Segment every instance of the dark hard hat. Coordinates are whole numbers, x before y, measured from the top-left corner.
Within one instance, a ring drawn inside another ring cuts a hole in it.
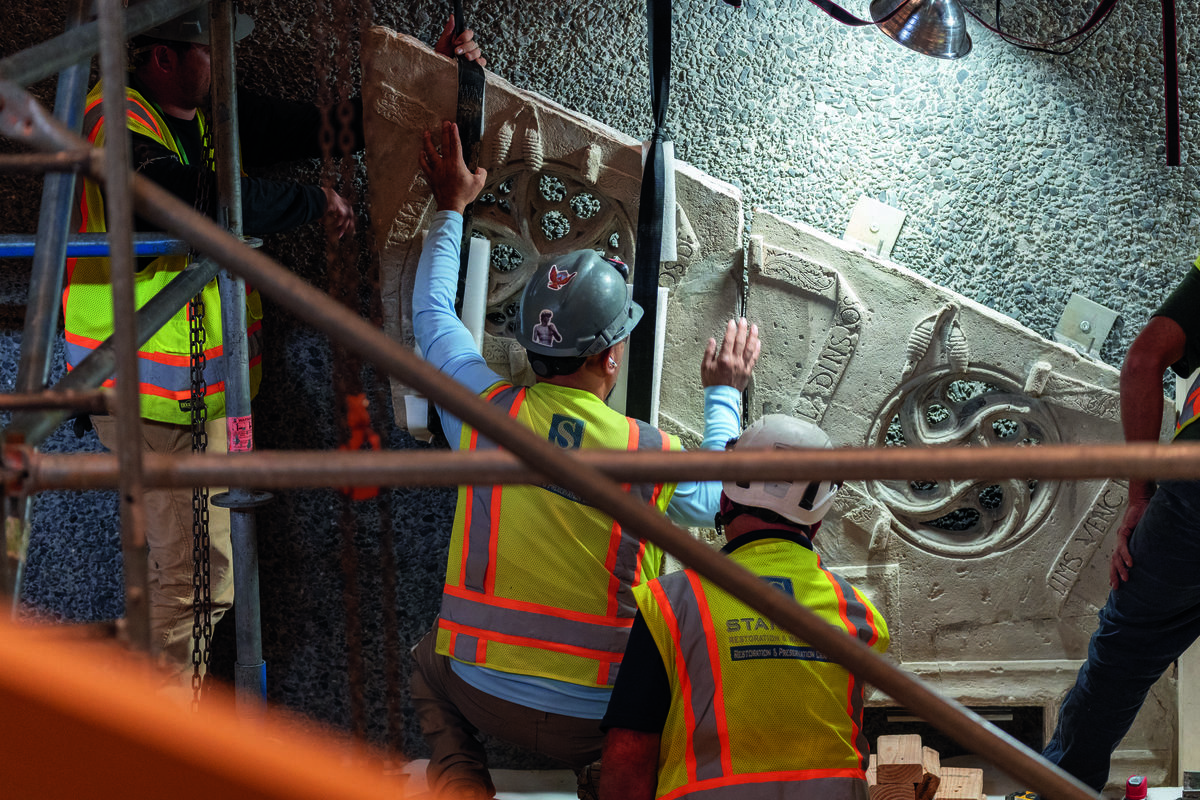
[[[141,35],[155,39],[167,41],[187,42],[205,45],[211,44],[211,25],[209,4],[205,3],[197,8],[146,31]],[[239,41],[253,32],[254,22],[250,16],[236,11],[235,15],[234,40]]]
[[[630,298],[629,289],[619,267],[593,250],[584,249],[550,258],[534,274],[526,286],[521,301],[520,324],[516,338],[528,351],[552,357],[591,356],[625,339],[643,316],[643,309]]]

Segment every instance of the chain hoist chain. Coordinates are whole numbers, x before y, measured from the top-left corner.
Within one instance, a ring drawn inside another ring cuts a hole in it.
[[[192,708],[197,711],[201,697],[203,678],[209,666],[212,635],[211,573],[208,490],[205,485],[193,488],[192,506],[193,514],[193,561],[192,694]],[[190,394],[188,404],[190,416],[192,451],[202,453],[207,449],[207,410],[206,403],[207,387],[205,379],[206,355],[205,305],[202,290],[188,304],[190,331]],[[201,118],[203,161],[198,175],[195,208],[202,213],[208,212],[212,184],[215,180],[211,130],[208,123],[212,116],[197,114]],[[197,254],[190,252],[188,258],[194,258]]]

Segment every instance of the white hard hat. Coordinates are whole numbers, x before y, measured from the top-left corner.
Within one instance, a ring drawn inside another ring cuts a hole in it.
[[[841,482],[827,479],[817,482],[801,481],[797,482],[785,481],[723,482],[723,491],[730,500],[743,506],[772,510],[787,520],[803,525],[813,525],[821,521],[829,509]],[[771,414],[763,417],[751,424],[736,441],[734,448],[739,451],[751,449],[764,450],[780,450],[804,448],[833,448],[832,442],[820,428],[808,421],[796,419],[782,414]]]

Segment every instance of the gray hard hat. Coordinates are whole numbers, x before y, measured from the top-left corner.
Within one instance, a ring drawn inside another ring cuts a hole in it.
[[[194,9],[146,31],[142,35],[150,38],[167,41],[187,42],[205,45],[211,44],[210,4],[206,3]],[[250,16],[235,11],[234,41],[238,41],[249,35],[254,30],[254,21]]]
[[[643,309],[631,299],[620,262],[608,260],[593,250],[584,249],[553,257],[540,266],[526,286],[521,300],[520,325],[516,333],[517,340],[530,352],[552,357],[592,356],[625,339],[643,316]]]

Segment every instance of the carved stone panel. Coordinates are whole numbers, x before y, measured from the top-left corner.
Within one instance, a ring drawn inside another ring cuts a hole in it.
[[[521,382],[531,382],[523,352],[512,337],[523,287],[541,259],[574,249],[592,248],[633,265],[641,170],[640,144],[632,138],[487,73],[483,138],[478,163],[489,172],[487,184],[472,208],[472,235],[490,240],[491,248],[483,353],[495,371]],[[387,332],[402,342],[412,344],[411,293],[422,240],[435,208],[417,162],[423,130],[438,130],[442,120],[456,117],[457,66],[415,39],[383,28],[372,28],[363,42],[364,125],[374,234],[381,259],[381,289]],[[737,189],[676,162],[678,260],[662,265],[660,284],[671,289],[665,362],[670,364],[701,342],[690,358],[693,375],[685,393],[668,380],[670,416],[679,432],[701,430],[703,409],[694,396],[699,390],[698,365],[704,342],[736,308],[738,293],[729,268],[740,255],[742,207]],[[395,401],[409,390],[393,384]],[[396,402],[399,423],[403,424],[403,402]]]
[[[937,286],[897,264],[856,251],[814,229],[756,211],[751,231],[747,314],[764,325],[764,352],[753,386],[751,415],[782,411],[820,423],[838,445],[888,447],[968,446],[981,448],[1121,441],[1117,371],[1040,337],[1005,316]],[[939,480],[914,475],[905,480],[854,482],[845,486],[817,541],[823,556],[836,570],[886,564],[898,572],[897,589],[887,595],[886,617],[903,623],[893,634],[900,647],[893,655],[903,666],[936,664],[959,675],[983,674],[994,687],[984,692],[950,682],[941,688],[963,701],[1042,706],[1049,726],[1071,681],[1108,592],[1108,563],[1128,493],[1123,481]],[[1165,775],[1174,746],[1153,732],[1174,724],[1174,708],[1166,677],[1149,702],[1116,761]],[[1057,676],[1040,687],[1023,687],[1021,675]],[[1011,678],[1004,678],[1005,662],[1015,665]]]

